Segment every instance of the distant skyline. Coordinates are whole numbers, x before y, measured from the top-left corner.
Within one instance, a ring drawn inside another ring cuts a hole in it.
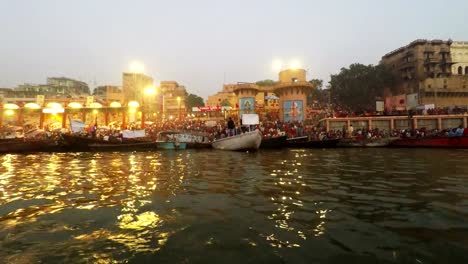
[[[307,79],[318,78],[327,83],[330,75],[353,63],[377,64],[383,55],[416,39],[452,39],[456,41],[468,41],[468,26],[466,16],[468,0],[454,0],[449,3],[440,0],[388,1],[378,0],[334,1],[292,0],[288,1],[266,0],[206,1],[94,0],[66,1],[62,0],[0,0],[0,88],[12,88],[24,83],[45,83],[47,77],[69,77],[87,82],[91,88],[100,85],[122,85],[122,72],[128,71],[132,61],[140,61],[145,67],[144,73],[157,80],[174,80],[186,87],[188,91],[204,98],[221,90],[223,83],[250,82],[266,79],[277,80],[278,73],[273,70],[273,63],[280,60],[286,66],[294,61],[308,71]]]

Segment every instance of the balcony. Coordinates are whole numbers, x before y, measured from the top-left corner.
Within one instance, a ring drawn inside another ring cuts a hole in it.
[[[448,65],[454,64],[454,63],[451,58],[443,58],[442,60],[441,58],[441,63],[439,64],[450,64]]]
[[[450,48],[448,47],[441,47],[439,52],[442,53],[450,53]]]
[[[425,65],[430,64],[436,64],[440,62],[441,61],[437,58],[426,58],[424,61],[424,63]]]
[[[415,67],[414,65],[414,61],[410,61],[408,62],[404,62],[400,64],[398,68],[400,69],[398,70],[405,70],[410,68],[414,68]]]
[[[424,53],[434,53],[435,51],[434,52],[434,47],[430,46],[429,46],[425,48]]]

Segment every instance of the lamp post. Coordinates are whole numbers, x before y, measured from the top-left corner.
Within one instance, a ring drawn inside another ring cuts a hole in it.
[[[153,85],[146,87],[144,91],[144,96],[142,101],[143,105],[143,110],[142,115],[144,115],[147,110],[151,115],[152,110],[154,109],[152,105],[155,100],[155,96],[157,95],[157,90],[155,86]],[[145,103],[144,99],[146,95],[148,97],[146,103],[148,105],[145,105]]]
[[[178,116],[179,116],[178,118],[180,122],[181,116],[181,97],[179,96],[177,97],[178,105]]]

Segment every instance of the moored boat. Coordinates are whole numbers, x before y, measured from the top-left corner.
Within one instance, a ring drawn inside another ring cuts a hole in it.
[[[109,142],[103,143],[92,143],[88,144],[88,148],[91,150],[96,151],[129,151],[147,149],[155,149],[157,145],[155,142],[147,141],[143,141],[141,142],[137,142],[111,143],[107,143]]]
[[[410,147],[433,148],[468,148],[468,136],[454,136],[452,137],[444,136],[434,137],[422,137],[414,138],[415,137],[408,138],[401,138],[392,142],[389,146],[396,147],[406,147],[410,148]]]
[[[215,149],[224,150],[239,151],[256,150],[260,147],[263,136],[259,129],[253,130],[252,131],[252,127],[259,124],[259,116],[256,114],[242,114],[241,118],[243,126],[248,132],[243,133],[219,139],[212,142],[212,147]]]
[[[187,147],[187,143],[183,142],[165,141],[156,141],[157,149],[168,150],[179,150],[186,149]]]
[[[107,138],[107,140],[99,138],[94,138],[80,135],[72,134],[61,134],[64,142],[63,148],[67,150],[72,151],[103,151],[110,150],[115,151],[120,150],[124,151],[129,150],[136,150],[141,149],[156,148],[156,142],[146,139],[127,139],[125,138],[121,139]]]
[[[157,146],[157,149],[168,150],[177,150],[186,149],[187,147],[187,143],[185,142],[180,142],[178,137],[179,133],[180,132],[174,131],[162,131],[157,134],[157,139],[155,142]]]
[[[271,137],[263,137],[262,142],[261,140],[260,148],[282,148],[287,146],[287,136],[285,135],[281,136]]]
[[[32,139],[17,138],[13,139],[4,139],[0,140],[0,154],[11,153],[21,153],[42,152],[54,151],[58,150],[58,145],[54,140],[44,139]]]
[[[252,150],[256,150],[259,148],[262,141],[262,133],[258,130],[248,132],[229,137],[228,137],[213,141],[212,146],[215,149],[224,150],[239,151]]]
[[[332,139],[312,140],[294,139],[292,140],[288,140],[288,142],[287,146],[290,148],[332,148],[336,147],[339,141],[339,139]]]
[[[385,147],[389,146],[392,142],[398,139],[399,138],[395,138],[391,137],[392,138],[381,138],[367,139],[361,138],[363,139],[353,138],[343,138],[339,140],[338,146],[341,147]]]

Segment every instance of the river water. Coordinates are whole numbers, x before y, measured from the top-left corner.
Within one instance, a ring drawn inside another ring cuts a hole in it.
[[[285,149],[247,153],[204,150],[137,152],[34,154],[0,156],[0,263],[377,263],[468,263],[468,150],[387,149],[322,149],[299,150]]]

